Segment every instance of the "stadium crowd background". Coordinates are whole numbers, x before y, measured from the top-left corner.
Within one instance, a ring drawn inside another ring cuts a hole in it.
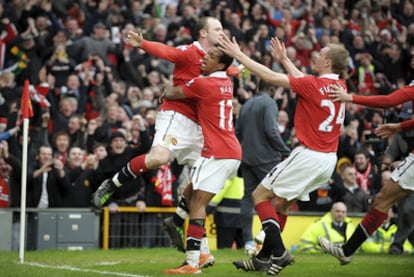
[[[126,42],[127,32],[141,27],[145,38],[175,46],[190,43],[196,39],[196,24],[202,16],[212,16],[220,19],[227,35],[236,37],[245,53],[275,71],[284,70],[269,52],[269,41],[272,36],[277,36],[286,43],[289,58],[303,71],[312,73],[312,61],[317,51],[329,43],[343,43],[351,55],[348,71],[343,73],[350,92],[367,95],[386,94],[411,82],[414,78],[414,14],[413,1],[404,0],[358,1],[334,0],[329,1],[283,0],[242,1],[165,0],[15,0],[0,2],[0,134],[2,139],[0,151],[1,171],[7,173],[1,179],[10,189],[7,201],[3,198],[2,206],[19,207],[17,167],[10,167],[10,157],[21,157],[21,133],[17,127],[20,121],[19,106],[24,80],[28,79],[32,85],[30,92],[35,116],[30,119],[29,176],[45,171],[51,161],[40,159],[42,144],[51,146],[55,169],[70,177],[69,183],[63,182],[57,191],[49,192],[49,198],[56,194],[56,201],[49,201],[49,207],[89,207],[90,197],[107,171],[99,161],[109,155],[122,155],[126,150],[146,152],[150,144],[163,83],[171,77],[173,64],[150,56],[141,50],[130,48]],[[328,211],[334,202],[344,199],[344,181],[340,171],[346,164],[357,168],[356,181],[365,196],[357,199],[364,203],[380,189],[382,172],[390,168],[391,160],[384,159],[384,153],[391,142],[377,139],[372,132],[380,123],[404,120],[412,117],[412,103],[385,110],[375,110],[347,102],[345,122],[338,152],[339,162],[331,182],[312,194],[311,203],[298,203],[297,210]],[[137,187],[138,196],[130,198],[130,191],[120,195],[117,204],[125,206],[141,199],[148,206],[174,206],[172,202],[162,196],[166,191],[173,194],[173,201],[177,198],[176,191],[186,170],[172,161],[168,166],[140,177],[141,186]],[[296,93],[282,88],[275,88],[273,97],[279,107],[278,126],[283,139],[293,149],[297,144],[293,123],[296,101]],[[237,120],[239,108],[253,95],[258,80],[247,70],[243,70],[235,81],[234,120]],[[33,199],[29,178],[28,205],[37,207],[40,199]],[[414,133],[406,132],[402,140],[412,140]],[[123,146],[117,145],[118,138],[128,143]],[[360,212],[366,212],[367,206],[361,204]],[[107,162],[106,167],[116,166]]]

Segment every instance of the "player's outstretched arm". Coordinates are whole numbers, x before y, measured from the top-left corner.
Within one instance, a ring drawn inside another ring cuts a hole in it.
[[[280,41],[277,37],[275,37],[271,39],[271,46],[273,55],[283,66],[288,73],[289,74],[295,77],[301,77],[305,75],[303,72],[298,69],[288,57],[287,54],[286,48],[284,43]]]
[[[174,47],[158,42],[146,40],[144,39],[140,28],[135,32],[130,31],[127,36],[129,44],[133,47],[137,47],[142,49],[150,55],[166,60],[170,62],[175,63],[179,57],[179,56],[183,52],[178,50]]]
[[[236,59],[257,76],[261,79],[270,84],[290,88],[289,78],[284,74],[278,73],[271,70],[265,66],[253,60],[243,53],[240,48],[235,38],[231,40],[225,36],[221,36],[219,39],[219,49],[228,55]]]

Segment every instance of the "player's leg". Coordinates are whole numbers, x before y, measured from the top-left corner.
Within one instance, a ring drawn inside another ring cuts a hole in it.
[[[208,159],[204,158],[199,158],[192,169],[192,175],[193,191],[190,202],[189,211],[190,220],[187,229],[186,261],[181,267],[174,269],[163,271],[167,274],[178,274],[190,271],[194,273],[201,273],[195,270],[201,267],[200,261],[201,255],[201,245],[205,231],[205,226],[206,210],[207,206],[215,194],[219,192],[224,186],[225,181],[233,177],[237,172],[240,162],[241,161],[230,159],[216,159],[212,158]]]
[[[196,160],[200,157],[202,145],[203,145],[203,138],[200,126],[186,117],[182,116],[179,119],[181,124],[176,126],[176,143],[170,147],[174,156],[179,164],[186,164],[191,169]],[[163,227],[168,233],[173,243],[179,251],[185,252],[185,248],[183,238],[183,231],[185,219],[188,217],[189,211],[188,203],[189,203],[192,192],[192,186],[190,182],[184,190],[183,194],[180,197],[175,214],[171,217],[166,218],[163,223]],[[203,249],[207,249],[209,254],[208,246],[204,247],[205,243],[203,239]]]
[[[341,247],[334,244],[325,238],[321,237],[319,239],[319,243],[324,251],[336,257],[340,262],[342,266],[351,262],[352,256],[366,239],[380,226],[387,217],[387,211],[400,199],[408,195],[408,191],[401,188],[398,183],[390,179],[383,183],[385,184],[380,191],[375,197],[372,205],[370,209],[347,242]]]
[[[164,230],[168,233],[173,244],[180,252],[185,252],[185,247],[183,239],[184,231],[184,224],[185,220],[188,216],[189,212],[189,208],[187,204],[189,202],[192,191],[192,185],[190,182],[185,188],[177,206],[176,211],[173,216],[165,218],[163,221],[163,226]]]
[[[155,126],[156,131],[154,137],[152,147],[148,153],[133,158],[125,165],[111,178],[104,181],[93,195],[93,204],[97,207],[102,207],[113,193],[127,181],[135,178],[151,169],[155,169],[162,165],[166,164],[171,158],[172,150],[177,141],[174,134],[178,124],[177,120],[172,120],[175,114],[171,111],[160,111],[157,115]]]
[[[116,190],[118,188],[128,181],[136,178],[140,175],[148,171],[148,170],[155,169],[162,165],[167,163],[170,159],[171,155],[171,151],[163,146],[155,145],[157,146],[152,147],[149,153],[138,156],[133,158],[125,165],[110,179],[105,180],[98,188],[96,192],[93,195],[93,204],[97,207],[102,207],[109,198]]]
[[[414,178],[414,154],[410,153],[404,160],[392,173],[390,178],[383,180],[383,185],[379,193],[376,194],[371,208],[362,220],[348,241],[340,248],[325,238],[321,237],[319,238],[319,242],[323,250],[337,258],[343,266],[344,265],[350,263],[353,255],[360,246],[383,222],[387,216],[387,212],[394,204],[414,190],[414,185],[412,181]]]

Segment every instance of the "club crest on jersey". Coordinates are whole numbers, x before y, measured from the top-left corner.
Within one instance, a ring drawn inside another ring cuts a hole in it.
[[[184,85],[187,87],[189,87],[193,82],[194,84],[194,79],[193,79],[189,81]]]

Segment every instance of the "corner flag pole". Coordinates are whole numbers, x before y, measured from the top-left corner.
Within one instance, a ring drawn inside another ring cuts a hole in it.
[[[20,229],[19,256],[19,262],[24,264],[25,237],[26,223],[26,197],[27,175],[27,165],[28,143],[28,136],[29,122],[29,118],[33,116],[33,111],[29,94],[29,80],[25,80],[24,85],[21,101],[20,105],[23,122],[23,140],[22,161],[21,184],[21,196],[20,219]]]
[[[21,196],[20,219],[20,232],[19,239],[20,237],[19,248],[19,262],[24,263],[25,238],[26,220],[26,202],[27,172],[27,164],[28,142],[28,135],[29,119],[25,118],[23,121],[23,140],[22,163],[22,167],[21,190]]]

